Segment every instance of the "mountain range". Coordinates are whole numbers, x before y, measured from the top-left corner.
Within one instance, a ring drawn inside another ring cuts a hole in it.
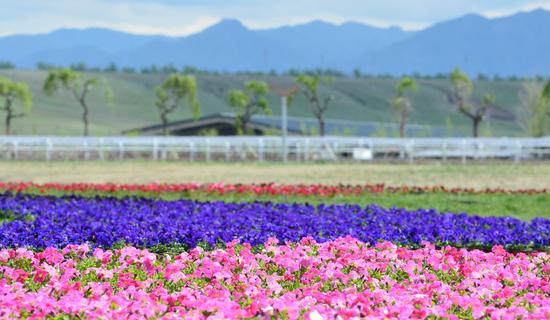
[[[121,67],[142,68],[154,64],[158,66],[172,64],[177,67],[192,66],[207,70],[224,71],[285,71],[292,69],[330,68],[348,72],[358,69],[365,73],[398,75],[416,73],[430,75],[448,72],[458,66],[473,75],[479,74],[507,76],[550,76],[550,12],[541,9],[499,18],[489,19],[479,15],[471,14],[439,23],[419,31],[407,31],[397,27],[379,28],[354,22],[336,25],[316,20],[305,24],[253,31],[236,20],[226,19],[198,33],[183,37],[139,35],[99,28],[81,29],[60,29],[47,34],[31,35],[15,35],[0,37],[0,61],[9,61],[21,68],[33,68],[40,62],[58,65],[68,65],[82,62],[91,67],[104,67],[111,63]]]

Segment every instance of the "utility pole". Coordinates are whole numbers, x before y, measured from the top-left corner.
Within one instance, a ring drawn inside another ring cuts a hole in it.
[[[281,118],[282,140],[282,153],[281,157],[282,161],[286,163],[288,160],[288,154],[287,137],[288,133],[287,122],[287,111],[288,97],[293,95],[299,90],[299,86],[293,86],[289,88],[283,88],[273,84],[270,86],[272,91],[281,98]]]

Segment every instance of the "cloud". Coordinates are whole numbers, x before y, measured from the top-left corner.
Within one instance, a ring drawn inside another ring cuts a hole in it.
[[[175,36],[186,35],[197,32],[215,23],[223,18],[237,18],[247,26],[253,28],[269,28],[283,25],[304,23],[313,20],[323,20],[334,23],[355,21],[383,27],[400,26],[409,29],[421,29],[434,23],[470,13],[479,13],[493,18],[513,13],[519,10],[529,10],[537,8],[550,8],[550,1],[506,0],[383,0],[238,0],[166,0],[162,1],[140,0],[0,0],[0,29],[3,34],[24,33],[42,33],[61,28],[105,27],[133,33],[152,34],[162,34]]]
[[[61,28],[105,27],[133,33],[174,35],[184,35],[197,32],[212,24],[216,23],[220,19],[205,11],[189,10],[187,8],[159,3],[145,2],[135,3],[116,1],[108,2],[97,0],[58,0],[54,1],[44,0],[7,1],[0,0],[0,5],[3,9],[0,13],[0,29],[5,33],[42,33]]]
[[[496,18],[511,15],[518,12],[526,12],[538,9],[550,10],[550,2],[533,2],[535,3],[530,3],[518,5],[513,5],[507,8],[496,9],[494,10],[490,10],[483,12],[483,15],[490,18]]]

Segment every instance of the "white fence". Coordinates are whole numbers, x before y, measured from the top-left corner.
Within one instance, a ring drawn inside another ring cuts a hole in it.
[[[283,159],[282,140],[278,137],[98,137],[30,137],[0,136],[0,158],[4,160],[104,160],[140,159],[202,161],[279,161]],[[455,138],[426,138],[404,139],[395,138],[303,137],[288,137],[287,142],[287,152],[289,161],[368,161],[389,160],[413,162],[420,160],[460,161],[465,162],[474,160],[497,159],[517,161],[530,160],[550,160],[550,138],[526,139],[498,138],[465,139]]]

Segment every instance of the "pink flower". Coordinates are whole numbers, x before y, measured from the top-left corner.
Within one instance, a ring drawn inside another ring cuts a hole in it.
[[[281,317],[284,313],[288,318],[335,319],[425,318],[431,316],[458,319],[455,313],[472,308],[472,317],[547,319],[550,313],[550,283],[548,279],[548,253],[514,254],[504,252],[498,247],[489,252],[460,250],[448,247],[438,250],[427,243],[423,249],[413,250],[398,247],[390,243],[379,243],[374,248],[349,236],[331,242],[317,243],[307,238],[296,244],[275,245],[273,241],[265,243],[266,252],[253,254],[250,244],[240,244],[240,253],[236,255],[237,241],[230,243],[226,250],[205,251],[198,248],[174,257],[160,257],[145,250],[127,247],[115,251],[96,249],[89,255],[89,247],[71,245],[61,251],[50,249],[36,253],[26,249],[0,250],[0,318],[31,313],[36,318],[65,314],[93,319],[116,318],[217,319],[259,317]]]

